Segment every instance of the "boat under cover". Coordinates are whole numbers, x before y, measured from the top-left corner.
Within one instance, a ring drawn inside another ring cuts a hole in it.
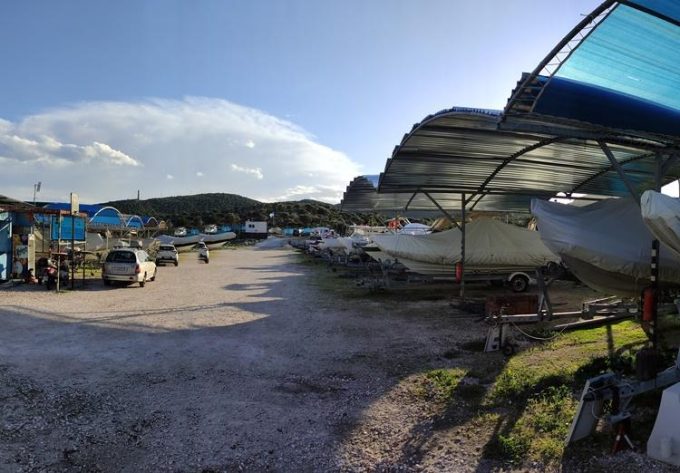
[[[663,244],[677,255],[680,256],[680,199],[668,196],[655,191],[648,190],[643,193],[641,199],[641,212],[643,220],[650,232]],[[665,255],[660,251],[660,258],[663,259]]]
[[[583,282],[594,289],[619,295],[638,295],[650,283],[652,234],[646,226],[637,203],[631,199],[609,199],[580,207],[534,199],[531,206],[532,213],[537,219],[539,232],[545,245],[560,256],[569,269]],[[680,284],[680,259],[669,251],[663,245],[660,254],[660,281],[673,284]]]
[[[559,257],[544,245],[538,232],[492,219],[485,218],[476,220],[466,225],[465,266],[510,267],[539,267],[552,262],[559,262]],[[447,266],[447,271],[454,270],[455,264],[461,260],[461,232],[457,227],[446,231],[420,235],[398,234],[373,235],[371,240],[384,252],[402,261],[409,260]]]

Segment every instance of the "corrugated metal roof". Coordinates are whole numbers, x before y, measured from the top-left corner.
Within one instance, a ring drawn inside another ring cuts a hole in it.
[[[373,197],[370,182],[361,193],[368,205],[384,196],[411,205],[422,195],[433,198],[432,206],[451,211],[456,209],[528,212],[530,198],[584,195],[588,197],[622,197],[659,187],[680,178],[680,8],[677,0],[638,0],[621,2],[606,1],[567,35],[538,67],[520,81],[502,115],[500,111],[457,108],[441,111],[417,123],[395,148],[380,177],[377,197]],[[562,63],[567,64],[557,76]]]
[[[604,2],[574,28],[548,55],[531,74],[525,74],[513,92],[504,112],[483,109],[453,108],[429,116],[415,125],[395,148],[380,178],[377,192],[396,202],[422,202],[412,195],[436,194],[441,196],[440,204],[448,210],[460,208],[462,195],[469,210],[528,211],[531,197],[584,194],[598,198],[626,196],[675,181],[680,175],[680,111],[680,5],[668,0],[609,1]]]
[[[36,209],[33,205],[8,197],[9,196],[0,195],[0,212],[7,209],[11,209],[14,211],[32,211]]]
[[[476,210],[528,211],[530,197],[551,197],[559,193],[571,194],[575,193],[617,197],[628,195],[626,186],[601,148],[597,138],[605,142],[627,174],[632,185],[640,190],[654,186],[657,167],[655,153],[668,151],[663,144],[611,134],[595,134],[588,129],[582,130],[572,127],[558,130],[547,127],[532,132],[498,129],[500,113],[480,112],[474,109],[454,108],[430,116],[415,126],[395,149],[380,178],[379,193],[396,193],[409,194],[420,192],[464,194]],[[676,165],[668,169],[662,182],[667,183],[680,177],[680,168]],[[592,133],[591,139],[579,137]]]
[[[411,195],[400,193],[377,193],[377,186],[379,179],[379,175],[372,175],[368,176],[359,176],[354,178],[347,187],[340,205],[342,210],[358,212],[397,212],[411,216],[436,215],[440,213],[430,199],[421,194],[411,200]],[[443,204],[448,209],[460,207],[460,199],[458,195],[448,194],[434,194],[433,197],[437,202]],[[408,210],[404,208],[408,205]]]

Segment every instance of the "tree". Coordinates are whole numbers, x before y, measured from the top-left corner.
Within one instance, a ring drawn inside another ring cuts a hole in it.
[[[241,222],[241,218],[238,214],[231,212],[233,213],[227,213],[225,216],[225,223],[228,224],[237,224]]]

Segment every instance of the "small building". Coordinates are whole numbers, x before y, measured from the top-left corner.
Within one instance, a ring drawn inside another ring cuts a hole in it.
[[[246,221],[243,227],[243,238],[259,238],[264,239],[268,237],[267,230],[267,221]]]
[[[22,277],[30,269],[35,269],[35,241],[33,233],[34,218],[37,208],[32,205],[0,195],[0,281],[5,281],[13,278]]]

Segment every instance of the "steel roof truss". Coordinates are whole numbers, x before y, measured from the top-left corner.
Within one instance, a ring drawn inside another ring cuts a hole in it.
[[[620,164],[609,148],[606,142],[602,141],[598,141],[602,150],[607,157],[618,174],[628,189],[631,195],[636,201],[640,206],[640,198],[639,194],[631,182]]]
[[[448,213],[428,192],[423,192],[423,193],[446,217],[450,219],[455,226],[456,227],[462,231],[462,230],[461,226],[457,223],[455,218]],[[463,196],[462,204],[463,210],[465,206],[464,197],[464,193]]]

